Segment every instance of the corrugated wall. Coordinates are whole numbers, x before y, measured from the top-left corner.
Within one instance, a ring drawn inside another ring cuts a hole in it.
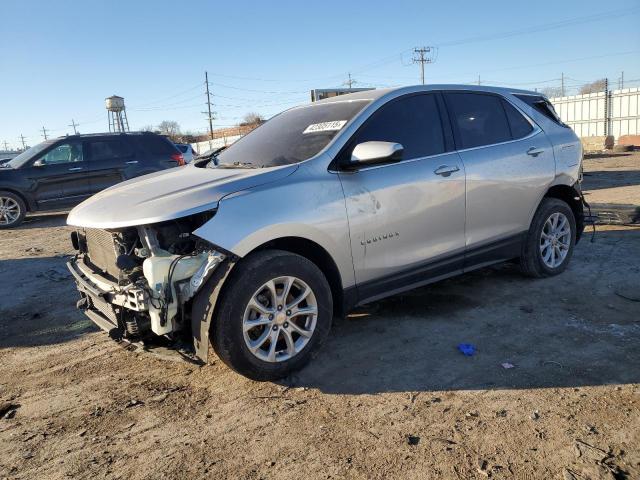
[[[606,135],[612,135],[617,138],[622,135],[640,135],[640,113],[639,109],[640,87],[609,91],[607,95],[603,92],[580,95],[550,98],[556,110],[564,122],[571,126],[578,136],[582,137]]]

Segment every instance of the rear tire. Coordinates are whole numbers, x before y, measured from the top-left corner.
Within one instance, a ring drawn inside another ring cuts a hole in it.
[[[520,267],[523,274],[536,278],[542,278],[560,274],[566,269],[572,256],[576,238],[576,221],[572,210],[566,202],[555,198],[544,198],[534,216],[523,247],[523,251],[520,260]]]
[[[306,258],[289,252],[277,250],[266,250],[252,254],[244,259],[233,269],[221,295],[213,322],[211,335],[213,348],[224,363],[237,372],[253,380],[264,381],[280,379],[304,366],[326,338],[331,327],[333,307],[331,292],[328,282],[318,267]]]
[[[22,223],[26,214],[26,206],[22,198],[12,192],[4,191],[0,191],[0,229],[14,228]]]

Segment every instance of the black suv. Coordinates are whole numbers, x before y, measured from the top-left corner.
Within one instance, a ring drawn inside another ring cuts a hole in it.
[[[134,177],[185,164],[182,153],[165,137],[149,132],[135,133],[105,133],[68,136],[45,141],[27,150],[6,163],[0,165],[0,229],[14,227],[22,222],[27,212],[63,209],[71,207],[98,192],[117,183]]]

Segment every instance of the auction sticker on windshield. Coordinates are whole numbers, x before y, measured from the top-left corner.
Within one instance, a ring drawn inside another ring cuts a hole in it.
[[[347,122],[347,120],[340,120],[338,121],[332,121],[313,124],[309,125],[303,132],[303,134],[316,133],[320,132],[333,131],[337,131],[341,129]]]

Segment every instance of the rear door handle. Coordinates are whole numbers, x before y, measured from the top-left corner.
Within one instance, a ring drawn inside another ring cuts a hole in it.
[[[441,165],[435,170],[434,171],[435,174],[447,177],[448,176],[452,173],[459,171],[459,167],[455,165],[453,166],[445,165]]]
[[[529,155],[535,157],[539,155],[544,152],[544,150],[539,148],[534,147],[530,147],[526,152],[528,156]]]
[[[126,164],[136,164],[139,162],[136,160],[132,161],[127,161]]]
[[[73,168],[69,168],[68,171],[79,171],[83,169],[82,167],[71,167]]]

